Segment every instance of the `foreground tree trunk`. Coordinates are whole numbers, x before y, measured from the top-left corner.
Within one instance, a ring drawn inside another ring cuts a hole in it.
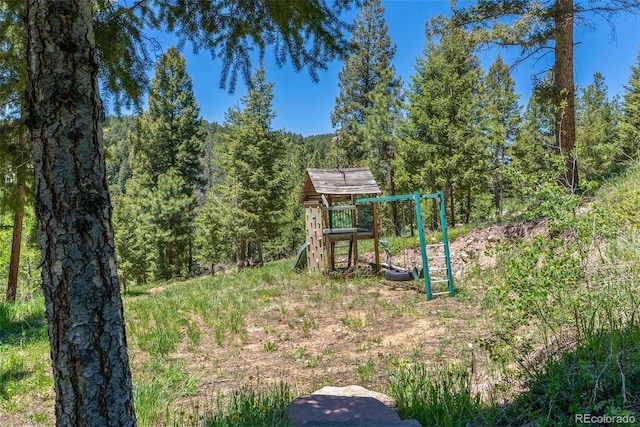
[[[127,352],[122,303],[116,269],[110,202],[106,179],[102,129],[103,111],[99,96],[90,0],[27,0],[28,55],[27,123],[30,130],[35,173],[36,210],[42,261],[42,284],[45,300],[56,394],[56,424],[67,426],[135,426],[131,377]]]
[[[555,116],[556,132],[556,146],[565,161],[566,168],[565,175],[560,178],[560,184],[574,191],[578,189],[578,176],[577,161],[575,149],[576,132],[575,127],[575,94],[574,71],[574,9],[573,0],[558,0],[556,4],[555,21],[556,37],[554,75],[557,99]]]

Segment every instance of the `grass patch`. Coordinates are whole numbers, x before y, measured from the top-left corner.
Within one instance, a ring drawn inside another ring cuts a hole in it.
[[[260,386],[244,387],[232,393],[217,396],[213,402],[205,405],[200,405],[181,410],[171,419],[170,425],[181,426],[226,427],[232,426],[237,427],[288,427],[289,423],[286,414],[286,406],[298,396],[284,382],[265,388]]]
[[[14,303],[0,302],[0,412],[17,416],[21,414],[28,414],[28,422],[38,424],[52,424],[53,384],[46,323],[44,319],[44,302],[42,297],[35,297],[26,301],[20,300]],[[48,409],[35,406],[32,396],[39,395],[41,399],[48,402]]]
[[[195,374],[187,371],[182,363],[155,358],[143,364],[134,373],[134,400],[138,422],[142,426],[158,425],[159,421],[173,418],[170,408],[176,400],[192,395],[196,391],[200,378]]]
[[[470,421],[477,418],[481,407],[481,401],[480,396],[472,391],[472,381],[470,369],[453,364],[447,367],[431,367],[422,362],[412,364],[402,361],[391,374],[390,380],[387,391],[395,400],[403,418],[415,419],[425,426],[468,426]]]
[[[631,415],[640,420],[640,407],[637,394],[640,389],[640,325],[635,322],[610,329],[597,329],[583,341],[579,342],[576,349],[550,357],[542,370],[530,373],[527,383],[528,392],[518,397],[507,413],[510,420],[525,422],[533,422],[538,425],[570,425],[575,422],[575,414],[590,414],[594,416],[611,415]]]

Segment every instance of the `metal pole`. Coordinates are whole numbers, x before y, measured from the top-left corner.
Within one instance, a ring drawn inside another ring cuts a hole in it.
[[[441,223],[442,237],[444,246],[445,258],[447,272],[447,276],[450,296],[454,296],[455,293],[454,288],[451,265],[449,247],[449,243],[447,230],[445,209],[444,196],[443,191],[438,192],[439,197],[440,219]]]
[[[427,256],[425,243],[425,239],[421,211],[421,197],[420,192],[417,191],[413,193],[413,198],[415,207],[416,223],[418,230],[421,253],[423,270],[425,285],[425,292],[428,300],[432,299],[431,283],[430,278]]]

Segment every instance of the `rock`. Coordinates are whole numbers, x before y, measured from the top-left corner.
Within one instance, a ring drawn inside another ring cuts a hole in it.
[[[289,404],[287,408],[287,416],[293,427],[422,427],[416,420],[402,420],[396,410],[386,405],[373,395],[381,398],[388,402],[394,402],[391,398],[381,393],[374,392],[358,386],[350,386],[346,387],[326,387],[311,394],[299,397]]]
[[[312,394],[316,394],[351,397],[371,397],[380,401],[390,407],[395,407],[396,403],[393,398],[383,393],[373,391],[357,385],[349,385],[351,386],[340,387],[326,386],[321,389],[314,392]]]

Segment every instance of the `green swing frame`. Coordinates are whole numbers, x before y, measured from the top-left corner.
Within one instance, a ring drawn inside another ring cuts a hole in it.
[[[441,190],[436,193],[422,194],[417,191],[411,194],[363,198],[355,199],[355,204],[372,203],[378,203],[413,200],[419,239],[426,296],[428,300],[432,299],[434,295],[444,294],[455,295],[454,285],[452,271],[446,221],[445,202],[444,195]],[[445,260],[448,288],[448,292],[432,293],[432,282],[429,270],[429,265],[427,251],[427,247],[433,245],[427,245],[425,237],[422,216],[421,201],[424,199],[433,199],[437,201],[439,205],[439,213]]]

